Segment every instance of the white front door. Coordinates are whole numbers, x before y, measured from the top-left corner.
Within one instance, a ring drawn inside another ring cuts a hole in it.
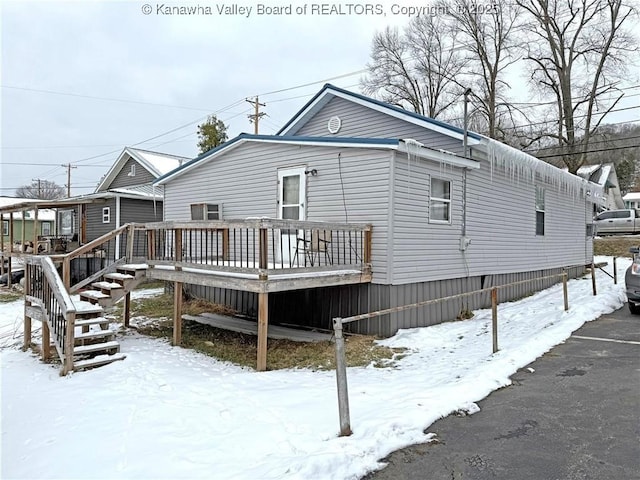
[[[278,170],[278,218],[282,219],[299,220],[305,220],[306,179],[305,172],[306,167],[297,167]],[[282,230],[280,238],[281,242],[282,261],[289,262],[293,257],[296,249],[297,235],[297,230]]]

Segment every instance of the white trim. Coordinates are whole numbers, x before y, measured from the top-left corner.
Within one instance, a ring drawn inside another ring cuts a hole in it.
[[[327,103],[329,99],[325,98],[330,95],[343,99],[390,116],[445,135],[459,140],[463,140],[463,133],[459,133],[432,123],[378,104],[370,101],[334,90],[329,87],[318,96],[318,98],[297,116],[297,120],[292,122],[290,126],[278,135],[283,136],[294,134],[306,123],[306,118],[310,113],[315,113],[315,109],[319,109]],[[468,137],[467,141],[469,145],[476,145],[483,142],[474,138]]]
[[[115,217],[116,215],[115,222],[115,229],[119,228],[121,220],[121,209],[120,196],[115,196],[115,210],[116,208]],[[116,260],[120,258],[120,235],[116,236],[115,249],[115,258]]]
[[[429,182],[429,200],[428,223],[433,224],[452,224],[452,217],[453,211],[452,207],[453,191],[453,181],[450,179],[432,175],[430,175]],[[432,201],[447,205],[448,207],[448,220],[436,219],[432,219]],[[449,183],[449,198],[439,197],[434,197],[432,194],[434,180]]]

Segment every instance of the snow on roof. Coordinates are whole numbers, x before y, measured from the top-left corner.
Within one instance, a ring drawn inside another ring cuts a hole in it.
[[[142,161],[146,163],[146,167],[153,171],[156,177],[161,176],[180,166],[184,162],[189,160],[189,158],[159,152],[155,152],[129,147],[126,148],[131,152],[137,154],[137,160]]]
[[[640,192],[630,192],[623,196],[623,200],[626,201],[636,201],[640,200]]]
[[[605,187],[613,168],[613,164],[607,164],[585,165],[578,169],[577,175],[583,178],[599,185],[602,187]]]

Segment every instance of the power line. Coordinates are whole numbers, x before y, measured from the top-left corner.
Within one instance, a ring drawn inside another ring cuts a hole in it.
[[[204,111],[211,111],[212,109],[197,107],[184,106],[140,101],[107,97],[103,97],[91,95],[87,95],[68,92],[63,92],[51,90],[39,89],[24,87],[9,85],[0,85],[1,88],[12,89],[17,90],[56,95],[90,99],[123,103],[156,106],[189,110]]]

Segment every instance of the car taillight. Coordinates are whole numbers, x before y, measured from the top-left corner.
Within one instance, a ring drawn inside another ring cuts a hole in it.
[[[640,260],[634,260],[633,264],[632,262],[631,270],[632,274],[636,275],[640,275]]]

